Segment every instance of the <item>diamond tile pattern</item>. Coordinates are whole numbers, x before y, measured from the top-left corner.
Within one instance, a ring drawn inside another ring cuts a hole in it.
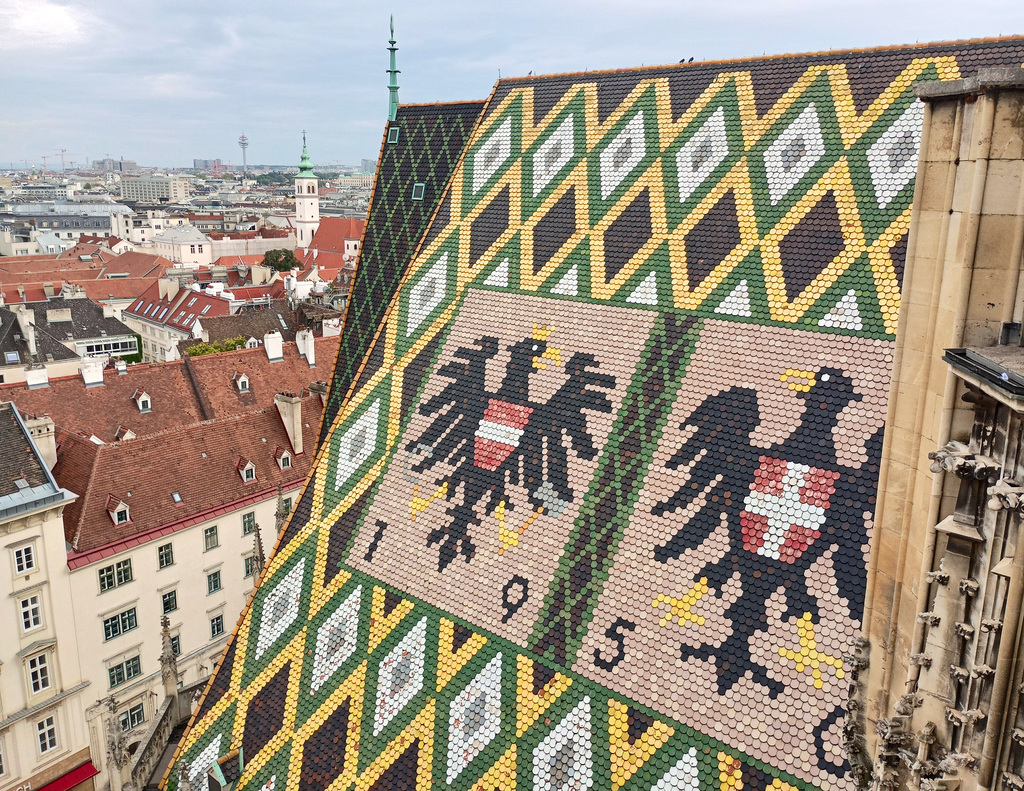
[[[388,145],[386,129],[374,184],[373,193],[340,348],[321,429],[321,442],[325,438],[342,403],[352,385],[395,290],[406,270],[425,227],[435,209],[484,104],[480,101],[452,104],[400,106],[396,120],[388,126],[400,128],[398,143]],[[425,183],[424,200],[412,201],[412,190],[415,183]]]
[[[246,743],[253,746],[236,788],[363,789],[572,789],[727,791],[854,789],[841,743],[848,678],[843,662],[858,631],[911,201],[921,113],[910,86],[918,80],[954,79],[985,66],[1024,63],[1024,39],[1012,39],[499,81],[488,104],[402,108],[400,143],[384,148],[354,295],[314,471],[175,759],[197,765]],[[428,200],[416,207],[403,198],[416,163],[427,163]],[[278,619],[269,617],[285,588],[292,593]]]

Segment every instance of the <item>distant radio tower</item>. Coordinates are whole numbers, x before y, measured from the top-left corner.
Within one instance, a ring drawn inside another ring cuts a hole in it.
[[[241,149],[243,158],[243,174],[247,173],[247,150],[249,143],[248,139],[244,133],[238,138],[238,143]]]

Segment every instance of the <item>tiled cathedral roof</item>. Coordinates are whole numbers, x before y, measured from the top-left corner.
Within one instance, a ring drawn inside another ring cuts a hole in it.
[[[325,437],[378,329],[380,320],[411,260],[418,240],[435,210],[453,169],[457,164],[483,106],[483,101],[447,104],[402,105],[395,121],[389,123],[385,131],[355,278],[351,292],[344,327],[344,334],[321,431],[321,440]],[[422,193],[413,194],[417,184],[422,184]]]
[[[360,328],[339,358],[324,442],[304,492],[175,759],[199,782],[210,762],[240,746],[245,761],[238,790],[357,788],[774,790],[855,787],[843,750],[843,716],[849,682],[842,660],[859,629],[870,529],[922,116],[911,85],[1024,61],[1024,38],[499,81],[422,237],[403,235],[403,258],[353,296],[349,322]],[[376,242],[387,249],[390,206],[375,196]],[[402,280],[386,312],[381,303],[398,277]]]

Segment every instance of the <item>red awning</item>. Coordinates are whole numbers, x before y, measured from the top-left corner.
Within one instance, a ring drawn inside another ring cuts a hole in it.
[[[91,761],[87,762],[72,770],[61,777],[38,789],[35,791],[67,791],[72,788],[90,778],[98,774],[98,770],[94,766]]]

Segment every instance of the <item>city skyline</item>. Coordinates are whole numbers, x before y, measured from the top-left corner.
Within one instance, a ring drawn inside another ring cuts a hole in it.
[[[49,170],[60,170],[59,150],[64,148],[66,162],[80,164],[109,156],[160,167],[188,167],[194,158],[221,158],[229,167],[242,165],[237,140],[243,131],[250,139],[249,162],[256,164],[285,164],[299,161],[302,128],[308,129],[310,156],[321,170],[377,156],[388,108],[387,65],[388,15],[394,12],[402,103],[484,99],[501,73],[505,76],[624,68],[694,59],[705,60],[1007,35],[1024,28],[1024,7],[1002,0],[978,4],[966,18],[951,1],[887,3],[843,0],[814,4],[799,0],[764,5],[743,0],[719,5],[649,1],[632,4],[627,15],[617,3],[571,2],[556,7],[531,1],[512,8],[447,0],[427,6],[398,1],[391,8],[341,7],[311,0],[290,5],[287,17],[272,2],[218,7],[187,1],[168,8],[105,0],[82,7],[46,0],[0,0],[0,57],[16,65],[11,84],[34,88],[11,92],[0,126],[0,165],[41,164],[45,154]]]

